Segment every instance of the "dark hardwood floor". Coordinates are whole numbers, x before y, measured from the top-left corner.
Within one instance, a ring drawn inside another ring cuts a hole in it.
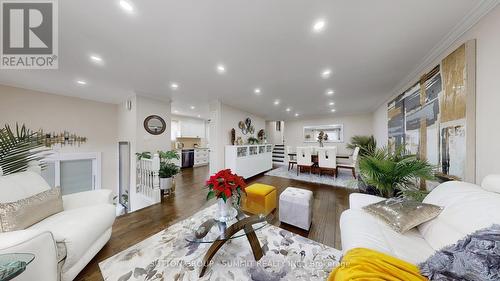
[[[205,181],[208,177],[208,167],[199,167],[192,169],[184,169],[176,179],[176,190],[175,194],[166,199],[161,203],[117,218],[114,224],[111,239],[101,251],[91,261],[78,276],[75,280],[103,280],[98,266],[99,262],[118,253],[175,223],[194,214],[207,204],[205,199],[207,191],[203,187]],[[288,225],[280,224],[277,211],[273,224],[326,245],[341,249],[340,240],[339,219],[341,212],[348,208],[348,195],[353,192],[347,189],[337,188],[331,186],[262,175],[259,175],[248,180],[247,183],[259,182],[275,186],[280,194],[288,186],[299,187],[313,191],[314,197],[312,226],[309,232]]]

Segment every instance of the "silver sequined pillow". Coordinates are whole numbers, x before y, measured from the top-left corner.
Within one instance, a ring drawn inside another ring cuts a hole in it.
[[[363,207],[364,210],[383,221],[398,233],[404,233],[413,228],[438,216],[442,210],[442,208],[435,205],[423,203],[408,199],[402,198],[392,198]]]
[[[25,229],[30,226],[52,215],[63,211],[63,205],[60,188],[53,188],[35,195],[14,202],[6,203],[0,203],[0,232],[5,232]]]

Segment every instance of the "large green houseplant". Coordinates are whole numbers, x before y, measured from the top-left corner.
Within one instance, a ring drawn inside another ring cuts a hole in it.
[[[158,151],[160,162],[159,176],[160,178],[160,189],[165,190],[170,190],[173,185],[173,177],[180,172],[180,168],[171,161],[179,158],[179,154],[174,150],[170,151]]]
[[[2,128],[0,128],[0,175],[5,175],[19,172],[26,171],[29,166],[29,163],[33,161],[40,161],[46,156],[43,152],[49,150],[45,146],[39,133],[27,129],[25,125],[21,125],[16,124],[15,132],[9,125],[6,125]]]
[[[359,154],[360,157],[364,157],[364,156],[373,154],[375,151],[377,147],[377,143],[373,135],[371,136],[360,136],[359,135],[351,137],[350,143],[346,146],[347,148],[353,150],[357,147],[361,148],[360,149]]]
[[[387,198],[397,196],[402,194],[421,201],[427,192],[419,190],[418,184],[419,180],[430,180],[434,179],[434,167],[425,160],[420,159],[415,155],[408,153],[404,146],[399,146],[392,151],[386,147],[377,149],[370,154],[361,157],[359,164],[360,172],[364,182],[368,185],[376,188],[379,194]]]

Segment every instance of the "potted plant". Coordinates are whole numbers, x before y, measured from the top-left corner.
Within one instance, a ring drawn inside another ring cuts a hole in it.
[[[43,141],[43,137],[39,132],[35,132],[27,129],[25,125],[20,126],[17,124],[14,132],[7,123],[3,128],[0,128],[0,176],[25,171],[30,167],[30,163],[34,163],[38,162],[46,157],[49,149],[45,145]],[[46,167],[42,161],[41,168]]]
[[[232,173],[230,169],[226,169],[218,172],[206,181],[206,186],[209,190],[207,197],[207,201],[213,198],[217,198],[218,202],[218,211],[217,216],[219,221],[228,221],[234,218],[237,213],[233,206],[239,207],[241,200],[241,194],[245,191],[246,185],[243,178],[236,174]]]
[[[359,136],[354,136],[352,137],[350,142],[346,147],[349,149],[353,150],[357,147],[360,147],[359,156],[362,157],[373,154],[375,152],[377,145],[377,143],[373,135],[371,136],[361,136],[357,135]]]
[[[409,154],[406,150],[404,146],[399,146],[394,151],[390,151],[387,147],[377,149],[370,155],[366,155],[361,158],[359,163],[360,171],[364,181],[368,186],[372,186],[377,189],[379,195],[388,198],[401,195],[414,198],[421,201],[427,192],[418,188],[418,184],[419,180],[430,180],[434,179],[434,167],[425,160],[418,159],[416,155]]]
[[[317,138],[318,144],[319,142],[319,147],[324,147],[323,141],[326,139],[324,139],[325,135],[324,131],[320,131]]]
[[[171,161],[174,159],[179,159],[179,155],[178,155],[177,151],[174,150],[170,151],[158,151],[160,162],[159,176],[160,180],[160,189],[165,190],[171,190],[173,183],[173,177],[180,172],[180,168]]]
[[[248,141],[248,144],[258,144],[259,142],[259,140],[257,138],[253,137],[249,137],[247,141]]]

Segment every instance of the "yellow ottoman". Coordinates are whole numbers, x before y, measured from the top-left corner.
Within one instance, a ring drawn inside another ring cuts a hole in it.
[[[249,186],[245,189],[246,193],[246,200],[243,209],[245,211],[254,214],[263,214],[267,215],[275,209],[276,209],[277,199],[277,192],[275,187],[268,185],[256,183]]]

